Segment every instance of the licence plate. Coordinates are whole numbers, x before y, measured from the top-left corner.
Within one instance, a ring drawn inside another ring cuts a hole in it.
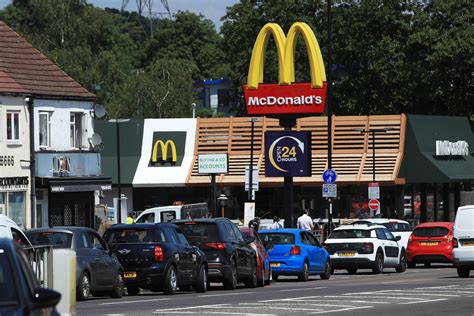
[[[420,245],[425,246],[434,246],[438,245],[438,242],[420,242]]]
[[[280,267],[280,263],[271,263],[271,265],[270,263],[271,267]]]
[[[461,244],[464,246],[474,246],[474,241],[466,241]]]
[[[341,256],[346,257],[350,257],[355,256],[356,253],[354,252],[339,252],[338,255]]]
[[[137,273],[135,272],[124,272],[124,278],[135,278],[137,277]]]

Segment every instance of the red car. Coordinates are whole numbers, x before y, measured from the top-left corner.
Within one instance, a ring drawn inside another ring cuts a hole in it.
[[[259,286],[270,285],[271,279],[271,274],[270,259],[264,244],[260,237],[253,228],[243,227],[239,227],[240,231],[245,235],[248,235],[252,237],[255,237],[255,241],[249,244],[255,251],[257,255],[257,285]]]
[[[453,263],[453,222],[428,222],[416,226],[408,241],[407,253],[408,259],[408,266],[413,269],[417,263],[424,263],[426,267],[429,267],[431,263]]]

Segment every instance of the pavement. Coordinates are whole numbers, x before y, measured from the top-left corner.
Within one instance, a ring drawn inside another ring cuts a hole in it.
[[[336,270],[329,280],[322,280],[314,275],[308,282],[300,282],[294,277],[281,277],[270,285],[262,288],[248,289],[242,285],[233,291],[224,290],[219,283],[213,284],[207,293],[179,292],[173,296],[166,296],[160,293],[144,292],[136,296],[125,296],[119,300],[106,297],[92,298],[85,302],[77,302],[77,315],[242,315],[246,316],[255,315],[267,316],[274,315],[306,315],[321,314],[344,315],[462,315],[474,316],[474,274],[471,270],[471,278],[459,278],[455,269],[444,264],[427,268],[408,269],[405,273],[396,273],[394,269],[386,269],[383,274],[375,275],[369,270],[361,270],[355,275],[349,275],[345,270]]]

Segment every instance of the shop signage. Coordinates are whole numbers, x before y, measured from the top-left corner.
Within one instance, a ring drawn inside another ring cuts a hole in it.
[[[153,132],[152,150],[152,154],[150,160],[149,167],[160,167],[181,166],[182,161],[184,157],[185,146],[186,136],[186,132]]]
[[[252,168],[252,190],[254,191],[258,191],[259,189],[259,169],[257,165],[254,165]],[[250,183],[250,166],[246,166],[245,169],[245,191],[249,191]]]
[[[311,132],[296,132],[287,131],[283,132],[265,132],[265,175],[268,177],[276,177],[311,176]]]
[[[247,83],[243,88],[246,101],[247,114],[257,116],[268,115],[272,116],[320,114],[324,112],[327,87],[326,82],[326,77],[323,60],[318,42],[311,28],[306,23],[298,22],[292,25],[286,37],[280,25],[273,23],[267,23],[260,31],[254,45],[249,68]],[[296,43],[298,35],[302,36],[306,45],[310,68],[311,83],[295,83],[294,67]],[[279,84],[263,84],[264,63],[267,44],[271,34],[276,44],[279,69]]]
[[[12,155],[0,155],[0,166],[14,166],[14,156]]]
[[[443,141],[437,140],[436,143],[436,156],[468,156],[469,154],[469,144],[465,141],[449,142],[451,141]]]
[[[20,186],[27,186],[29,183],[29,178],[27,177],[0,177],[0,187]]]
[[[228,172],[228,159],[227,154],[198,154],[198,174],[222,174]]]

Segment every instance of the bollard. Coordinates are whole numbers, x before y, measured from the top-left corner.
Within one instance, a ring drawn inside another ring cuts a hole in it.
[[[54,272],[52,276],[53,280],[53,289],[61,293],[61,299],[57,306],[57,311],[62,315],[76,315],[76,251],[69,249],[53,249],[53,260]]]

